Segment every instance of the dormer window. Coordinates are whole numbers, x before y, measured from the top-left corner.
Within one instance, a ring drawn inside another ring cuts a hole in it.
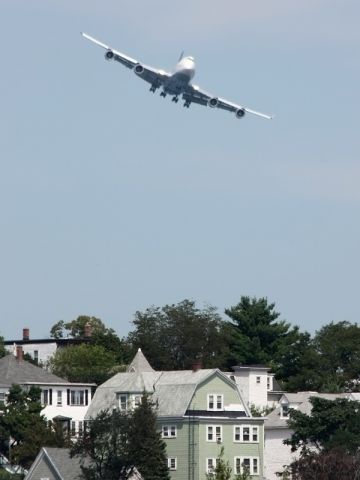
[[[118,402],[118,406],[120,411],[126,411],[128,407],[128,395],[126,394],[122,394],[118,393],[116,396]]]
[[[288,418],[289,416],[289,408],[288,404],[283,404],[281,407],[281,417],[284,418]]]
[[[207,398],[208,400],[207,410],[220,411],[224,410],[223,409],[223,395],[221,394],[208,394]]]

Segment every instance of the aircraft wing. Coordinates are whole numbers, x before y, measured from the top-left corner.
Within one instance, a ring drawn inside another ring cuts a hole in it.
[[[170,75],[162,70],[158,70],[152,67],[146,66],[142,64],[136,60],[114,49],[91,36],[87,34],[82,32],[82,36],[90,41],[106,50],[105,55],[106,60],[114,60],[120,63],[126,67],[133,70],[138,76],[149,83],[153,85],[157,88],[163,84],[164,82]]]
[[[213,108],[219,108],[230,112],[234,112],[237,117],[238,118],[244,117],[245,113],[250,113],[267,119],[271,119],[274,117],[271,115],[265,114],[231,102],[219,97],[216,97],[194,85],[190,84],[187,91],[183,95],[184,100],[191,103],[192,102],[200,104],[205,106],[209,106]]]

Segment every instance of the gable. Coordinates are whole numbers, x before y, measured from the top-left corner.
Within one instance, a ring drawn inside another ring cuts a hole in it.
[[[213,374],[197,385],[189,406],[189,409],[194,410],[208,410],[209,395],[221,395],[223,400],[223,410],[228,411],[240,411],[247,412],[247,410],[242,399],[239,391],[235,383],[228,379],[219,371],[215,371]]]

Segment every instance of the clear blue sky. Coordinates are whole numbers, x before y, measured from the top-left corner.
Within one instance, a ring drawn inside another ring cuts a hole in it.
[[[185,0],[181,2],[137,0],[2,0],[0,24],[1,73],[0,78],[0,333],[7,338],[20,337],[22,327],[29,326],[32,337],[47,337],[50,327],[60,319],[68,321],[81,314],[96,315],[123,336],[131,329],[132,314],[153,304],[160,306],[192,297],[201,308],[206,302],[218,307],[220,312],[239,301],[241,295],[265,296],[274,301],[283,318],[312,332],[333,320],[360,320],[359,283],[360,208],[359,120],[360,98],[360,5],[358,0]],[[238,121],[233,114],[194,105],[188,110],[148,92],[148,86],[121,65],[104,61],[103,51],[79,36],[83,30],[133,57],[157,67],[171,70],[182,50],[196,58],[197,72],[194,82],[213,93],[276,116],[273,122],[250,116]]]

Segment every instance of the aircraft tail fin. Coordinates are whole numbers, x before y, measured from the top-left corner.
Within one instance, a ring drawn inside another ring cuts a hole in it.
[[[179,63],[182,59],[184,55],[184,51],[182,51],[178,60]]]

